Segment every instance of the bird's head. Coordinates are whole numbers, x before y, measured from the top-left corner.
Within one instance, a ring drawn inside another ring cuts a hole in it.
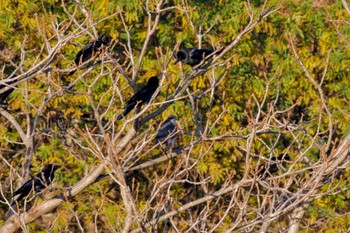
[[[55,171],[61,167],[62,166],[56,165],[53,166],[53,171]]]
[[[291,161],[291,157],[287,154],[282,154],[278,155],[277,159],[279,160],[290,161]]]
[[[167,119],[167,121],[173,121],[174,122],[178,120],[178,117],[174,115],[170,115]]]
[[[178,63],[178,62],[183,60],[186,59],[187,55],[187,53],[183,50],[179,50],[174,56],[176,60],[175,64]]]
[[[108,34],[101,34],[100,36],[99,34],[98,40],[102,42],[101,43],[108,46],[110,44],[111,38]]]
[[[51,164],[47,164],[47,166],[46,164],[43,170],[45,173],[45,171],[50,172],[54,172],[61,167],[58,165]]]
[[[157,76],[153,76],[150,78],[149,79],[147,83],[147,86],[158,86],[159,84],[159,80]]]

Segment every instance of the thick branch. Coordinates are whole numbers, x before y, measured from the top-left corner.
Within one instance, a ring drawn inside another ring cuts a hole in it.
[[[93,169],[91,173],[80,181],[74,186],[66,191],[62,194],[54,197],[49,200],[43,202],[29,211],[21,214],[19,216],[15,215],[8,219],[0,229],[0,232],[9,233],[17,231],[21,226],[21,220],[26,224],[32,222],[43,215],[52,211],[60,205],[65,201],[77,195],[78,194],[95,181],[97,177],[101,174],[104,169],[104,164],[100,164],[96,169]]]

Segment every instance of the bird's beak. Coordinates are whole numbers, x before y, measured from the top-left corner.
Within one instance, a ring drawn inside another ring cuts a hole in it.
[[[175,124],[176,128],[182,133],[183,133],[182,130],[182,128],[180,123],[177,119],[175,122]]]
[[[56,170],[60,168],[62,166],[56,165],[54,165],[54,170]]]
[[[176,64],[181,60],[177,60],[173,63]]]

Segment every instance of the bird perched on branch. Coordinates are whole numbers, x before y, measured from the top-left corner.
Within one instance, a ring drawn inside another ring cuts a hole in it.
[[[86,45],[83,49],[78,52],[74,61],[75,65],[79,66],[89,60],[92,59],[96,58],[102,52],[104,48],[105,47],[109,46],[111,39],[110,35],[105,34],[101,34],[96,41],[94,41]],[[73,75],[76,71],[76,69],[69,73],[69,75]]]
[[[15,78],[15,73],[12,73],[16,71],[18,67],[17,67],[12,64],[18,63],[20,59],[19,56],[15,55],[13,55],[14,57],[11,64],[5,64],[4,67],[3,72],[6,77],[7,75],[7,78],[1,80],[0,89],[0,107],[5,108],[3,109],[7,108],[8,102],[7,104],[7,99],[10,94],[15,90],[15,85],[12,85],[19,81],[20,80],[16,79],[10,81],[11,78],[12,80],[14,76]],[[0,63],[2,62],[0,59]]]
[[[171,115],[162,123],[159,129],[155,138],[154,143],[159,143],[164,144],[166,143],[168,148],[169,146],[171,149],[174,145],[174,141],[176,137],[176,122],[178,119],[176,116],[172,115]]]
[[[276,157],[275,156],[271,158],[268,163],[260,165],[258,171],[258,177],[261,177],[259,178],[264,179],[273,174],[277,172],[281,166],[283,166],[285,165],[285,161],[290,161],[291,159],[289,155],[287,154],[281,154]]]
[[[204,49],[190,48],[186,48],[178,51],[174,56],[176,60],[175,64],[180,61],[193,67],[201,63],[205,58],[206,57],[213,53],[215,51],[212,49]]]
[[[5,85],[6,84],[1,84],[0,87],[0,91],[4,90],[6,88],[7,90],[0,94],[0,107],[7,107],[7,98],[14,90],[14,89],[11,85],[17,81],[18,80],[13,80],[15,81],[3,82],[7,84]],[[4,81],[7,79],[3,80]]]
[[[138,105],[142,106],[141,105],[149,102],[151,99],[153,95],[159,86],[159,82],[158,77],[154,76],[150,78],[149,79],[146,85],[127,101],[125,108],[124,106],[124,111],[117,118],[117,120],[121,120],[124,117]]]
[[[37,174],[31,179],[29,180],[25,183],[17,190],[13,193],[12,197],[19,195],[19,197],[11,204],[14,204],[14,202],[18,202],[24,198],[26,196],[33,190],[36,192],[38,192],[42,191],[45,187],[49,186],[54,178],[54,175],[55,171],[61,166],[50,164],[46,164],[42,171]]]

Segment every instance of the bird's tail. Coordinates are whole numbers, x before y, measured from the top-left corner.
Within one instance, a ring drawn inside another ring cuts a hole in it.
[[[14,198],[11,204],[12,207],[16,202],[17,202],[21,201],[25,195],[22,193],[15,199],[16,198]],[[17,194],[13,194],[12,197],[13,197],[19,194],[18,192]]]
[[[18,191],[17,189],[14,193],[13,191],[12,197],[13,197],[21,193],[20,189]]]
[[[70,76],[73,75],[76,71],[76,69],[72,71],[66,76]]]
[[[122,118],[126,117],[126,115],[134,108],[130,107],[125,107],[127,108],[123,111],[124,112],[120,114],[117,118],[117,120],[121,120]]]
[[[124,116],[124,113],[121,113],[117,118],[117,120],[121,120]]]
[[[98,176],[94,182],[94,183],[99,182],[99,181],[104,179],[110,175],[107,173],[104,174],[102,174]]]
[[[20,200],[18,197],[17,199],[13,199],[12,203],[11,201],[11,206],[13,206],[17,204],[15,203],[20,201]],[[22,197],[21,198],[22,200]]]

